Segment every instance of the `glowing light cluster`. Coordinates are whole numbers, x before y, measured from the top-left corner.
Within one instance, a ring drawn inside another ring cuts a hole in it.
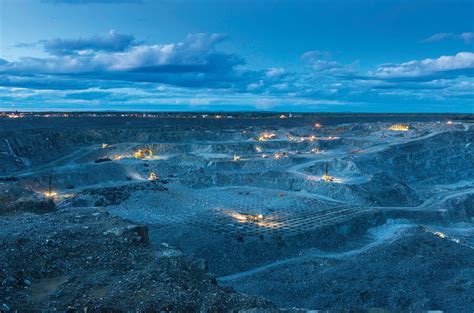
[[[303,142],[304,140],[304,138],[302,137],[298,137],[290,135],[287,135],[288,140],[295,142]]]
[[[395,124],[391,126],[387,129],[389,130],[394,131],[407,131],[409,130],[409,126],[408,125],[400,124]]]
[[[147,146],[145,148],[136,150],[136,151],[132,153],[118,154],[111,156],[110,158],[117,161],[122,159],[125,158],[129,158],[133,157],[139,159],[151,159],[154,157],[153,152],[153,150]]]
[[[38,192],[36,193],[41,194],[46,198],[54,200],[63,200],[65,199],[74,197],[76,194],[72,193],[61,193],[54,191],[45,191],[43,192]]]
[[[253,222],[261,220],[264,218],[262,214],[254,215],[245,213],[241,213],[233,211],[229,211],[225,213],[239,222],[243,223],[248,222]]]
[[[281,153],[275,153],[274,152],[273,157],[275,160],[279,160],[283,158],[287,158],[288,157],[288,153],[287,152],[283,152]]]
[[[153,151],[149,148],[143,148],[145,149],[140,149],[133,153],[133,155],[135,158],[144,159],[148,159],[153,157]]]
[[[4,115],[6,116],[4,117],[15,119],[24,117],[24,115],[20,113],[8,113]]]
[[[287,135],[288,140],[295,142],[301,142],[308,141],[312,142],[318,139],[315,135],[311,135],[307,137],[300,137],[291,135]]]
[[[152,181],[158,180],[159,178],[159,176],[155,173],[153,171],[149,173],[147,179],[147,180]]]
[[[260,135],[260,136],[256,138],[259,141],[265,141],[277,138],[277,135],[275,133],[271,133],[265,132],[261,134]]]
[[[330,136],[326,137],[321,137],[317,139],[324,140],[336,140],[340,139],[340,137],[334,136]]]
[[[334,177],[326,174],[322,176],[322,180],[328,182],[332,182],[334,181]]]
[[[269,220],[262,214],[255,214],[241,213],[233,211],[226,211],[223,213],[231,217],[235,220],[240,223],[251,223],[260,227],[270,228],[274,228],[282,225],[282,223],[272,222],[274,221]]]
[[[300,142],[307,141],[313,142],[317,140],[336,140],[340,139],[340,137],[334,136],[322,137],[318,137],[314,135],[311,135],[307,137],[298,137],[289,135],[287,136],[290,141]]]
[[[437,232],[434,232],[434,235],[438,236],[437,237],[445,239],[447,236],[443,233],[439,231],[435,231]]]
[[[58,193],[53,191],[50,192],[48,191],[44,192],[43,194],[46,198],[50,198],[53,199],[57,197],[58,195]]]

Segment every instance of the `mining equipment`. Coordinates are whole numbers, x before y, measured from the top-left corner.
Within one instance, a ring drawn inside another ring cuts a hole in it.
[[[154,181],[159,179],[159,176],[155,173],[152,171],[148,174],[148,178],[146,178],[150,181]]]
[[[137,158],[141,159],[152,158],[153,156],[153,152],[151,148],[148,147],[150,146],[145,146],[145,148],[141,149],[137,150],[139,151],[134,152],[134,157]]]
[[[95,160],[95,163],[100,163],[112,161],[113,160],[108,157],[102,157],[104,158],[99,158]]]
[[[326,181],[330,182],[334,181],[334,177],[333,177],[329,175],[328,174],[328,163],[326,163],[325,168],[325,173],[322,177],[323,180]]]

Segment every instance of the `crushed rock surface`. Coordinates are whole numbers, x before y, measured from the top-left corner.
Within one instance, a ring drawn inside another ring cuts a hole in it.
[[[0,221],[0,295],[2,310],[38,311],[67,310],[84,310],[127,311],[131,310],[172,311],[236,311],[255,308],[274,310],[270,302],[256,297],[239,294],[229,288],[218,286],[214,277],[205,271],[198,261],[184,255],[178,250],[164,243],[158,245],[159,249],[151,248],[146,227],[129,223],[121,219],[110,216],[104,209],[86,207],[69,209],[42,215],[26,214],[3,217]]]

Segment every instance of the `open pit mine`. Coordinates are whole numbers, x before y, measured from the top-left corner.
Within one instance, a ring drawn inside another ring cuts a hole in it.
[[[0,311],[86,311],[271,312],[303,312],[310,310],[373,312],[419,312],[433,310],[448,312],[474,312],[474,115],[283,114],[111,113],[10,113],[0,114]]]

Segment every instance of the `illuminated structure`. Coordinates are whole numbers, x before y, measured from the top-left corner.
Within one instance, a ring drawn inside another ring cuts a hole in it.
[[[392,125],[392,126],[388,128],[388,130],[395,131],[407,131],[409,130],[409,126],[408,125],[400,124],[396,124]]]
[[[287,135],[288,140],[295,142],[303,142],[307,140],[308,141],[313,142],[318,138],[314,135],[311,135],[307,137],[299,137],[291,135]]]
[[[279,160],[283,158],[287,158],[288,157],[288,153],[287,152],[277,153],[279,152],[275,153],[274,153],[273,157],[275,160]]]
[[[53,192],[52,189],[52,176],[50,173],[49,177],[48,186],[48,191],[43,194],[45,197],[53,199],[57,196],[57,192]]]
[[[227,214],[238,221],[242,223],[251,222],[255,222],[262,221],[264,218],[262,214],[254,215],[246,213],[232,212],[227,212]]]
[[[10,118],[14,119],[26,117],[25,116],[28,114],[16,112],[0,112],[0,118]]]
[[[292,136],[293,135],[287,135],[288,140],[295,142],[303,142],[304,140],[304,138]]]
[[[437,231],[433,233],[435,234],[433,235],[435,235],[440,238],[444,239],[448,237],[442,232],[438,231]]]
[[[154,181],[159,179],[159,176],[155,173],[153,171],[148,174],[148,178],[146,178],[150,181]]]
[[[152,149],[151,149],[147,146],[143,149],[139,149],[138,151],[134,152],[133,156],[136,158],[142,159],[151,158],[153,157],[153,153]]]
[[[256,138],[259,141],[266,141],[268,140],[277,138],[276,134],[273,133],[269,133],[265,132],[260,135],[260,136]]]
[[[329,182],[330,182],[334,181],[334,177],[333,177],[329,175],[328,174],[328,163],[326,163],[325,168],[325,173],[322,177],[322,180]]]
[[[265,216],[262,214],[255,214],[243,213],[232,211],[226,211],[223,213],[231,217],[235,220],[240,223],[246,223],[254,225],[258,227],[265,228],[278,228],[284,226],[281,222],[272,221],[272,216],[263,217]]]
[[[53,199],[56,198],[57,194],[57,192],[49,191],[45,192],[43,194],[45,197]]]

